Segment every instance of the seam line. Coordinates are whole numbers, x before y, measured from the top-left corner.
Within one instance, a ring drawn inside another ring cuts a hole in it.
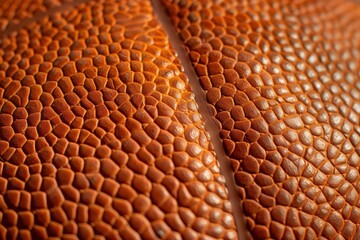
[[[193,67],[186,50],[169,16],[167,15],[165,7],[162,5],[161,0],[150,0],[153,7],[153,12],[168,38],[171,46],[175,51],[179,60],[188,79],[191,88],[195,96],[195,100],[198,105],[198,110],[205,124],[205,130],[209,133],[210,137],[209,141],[212,143],[216,156],[216,158],[220,166],[220,170],[225,180],[225,185],[228,192],[228,199],[231,203],[232,213],[235,221],[236,229],[239,239],[247,239],[246,234],[247,233],[245,219],[240,202],[241,200],[239,194],[236,189],[234,174],[231,167],[230,159],[225,153],[222,142],[220,138],[220,131],[217,125],[206,100],[206,95],[200,84],[199,79]]]

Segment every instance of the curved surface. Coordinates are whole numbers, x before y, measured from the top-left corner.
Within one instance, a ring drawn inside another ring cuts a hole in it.
[[[359,184],[360,125],[359,121],[360,107],[359,53],[360,41],[360,5],[352,1],[340,0],[324,1],[174,1],[162,0],[186,47],[201,84],[206,92],[208,102],[217,120],[225,150],[231,161],[239,194],[247,221],[247,228],[253,238],[262,239],[268,238],[313,239],[320,237],[331,239],[357,239],[360,233]]]
[[[360,3],[350,0],[234,0],[154,0],[154,5],[148,0],[111,0],[107,1],[33,0],[0,1],[0,239],[233,239],[242,238],[265,239],[360,239],[360,80]],[[161,17],[156,4],[163,4],[171,20],[165,25],[166,19]]]
[[[186,77],[161,27],[154,18],[150,1],[89,1],[85,4],[73,5],[63,13],[56,7],[32,17],[30,13],[19,16],[31,16],[25,21],[17,25],[16,21],[3,33],[0,42],[0,239],[131,239],[236,239],[237,235],[224,182]]]

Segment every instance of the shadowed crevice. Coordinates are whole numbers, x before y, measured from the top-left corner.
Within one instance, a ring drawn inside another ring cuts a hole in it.
[[[160,0],[151,0],[153,7],[154,13],[162,26],[169,39],[170,44],[177,54],[185,73],[188,77],[191,88],[194,93],[196,101],[198,105],[199,111],[205,123],[205,127],[210,135],[210,140],[214,148],[218,162],[219,162],[221,172],[225,179],[225,183],[227,188],[229,197],[232,207],[232,213],[234,217],[237,231],[239,239],[246,239],[246,225],[244,216],[242,212],[241,201],[235,185],[234,177],[229,158],[226,156],[220,136],[219,129],[213,117],[207,102],[205,93],[202,88],[198,77],[192,65],[188,55],[180,38],[171,20],[167,15],[165,7],[161,4]]]

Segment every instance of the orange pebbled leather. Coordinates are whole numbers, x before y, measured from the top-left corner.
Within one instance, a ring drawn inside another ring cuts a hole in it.
[[[352,0],[151,0],[78,0],[0,0],[0,239],[280,239],[360,239],[360,3]],[[205,129],[202,118],[214,120],[216,129]],[[177,50],[184,46],[189,57],[178,56],[172,46]],[[165,10],[172,21],[156,18]],[[206,99],[201,99],[202,93],[196,90],[195,84],[202,85]],[[177,33],[181,40],[179,45],[173,38]],[[236,186],[224,180],[224,176],[233,180]],[[207,101],[208,116],[202,100]],[[155,2],[163,5],[165,9],[157,8]],[[185,67],[191,62],[193,69]],[[224,175],[220,174],[219,161]]]
[[[153,10],[149,1],[89,1],[85,4],[52,5],[50,1],[24,1],[4,10],[7,5],[3,5],[1,19],[8,19],[0,38],[0,239],[206,239],[236,239],[237,235],[226,188],[210,143],[187,80],[165,34],[153,14]],[[36,8],[26,8],[30,4]]]
[[[360,235],[359,181],[360,149],[360,54],[360,4],[353,1],[344,0],[318,1],[248,1],[244,0],[234,1],[221,0],[217,1],[173,1],[163,0],[169,15],[185,45],[218,125],[225,150],[231,162],[248,230],[252,238],[259,239],[271,238],[280,239],[315,239],[319,237],[330,239],[358,239]]]

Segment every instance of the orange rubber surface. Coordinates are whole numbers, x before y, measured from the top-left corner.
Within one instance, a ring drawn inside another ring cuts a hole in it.
[[[0,0],[0,239],[269,239],[360,239],[360,3],[352,0],[212,0],[107,0],[32,0],[12,1]],[[168,14],[169,19],[160,18],[161,13]]]
[[[185,46],[218,124],[225,151],[231,161],[249,233],[256,239],[274,238],[279,239],[360,239],[360,179],[359,175],[360,153],[360,4],[353,1],[342,0],[266,1],[202,1],[198,0],[180,1],[163,1]]]
[[[63,12],[49,8],[42,19],[31,18],[3,32],[0,41],[0,220],[0,239],[127,239],[236,239],[235,225],[223,180],[186,77],[160,25],[154,18],[153,11],[149,1],[90,1],[86,4],[71,5]]]

